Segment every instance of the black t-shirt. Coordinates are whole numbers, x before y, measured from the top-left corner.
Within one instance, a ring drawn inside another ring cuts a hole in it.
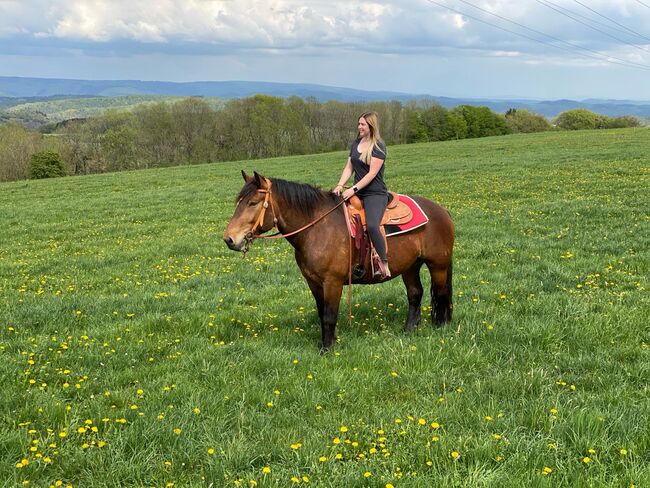
[[[355,184],[368,174],[370,167],[361,159],[361,154],[358,150],[359,138],[352,143],[349,154],[355,175],[354,179]],[[357,195],[362,198],[368,195],[384,195],[388,193],[387,188],[383,180],[385,164],[384,163],[375,177],[367,186],[357,192]],[[387,156],[386,151],[386,147],[383,141],[378,141],[372,152],[372,157],[384,160],[385,161]]]

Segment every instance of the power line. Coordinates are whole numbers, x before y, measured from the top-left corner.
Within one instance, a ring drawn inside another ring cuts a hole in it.
[[[499,29],[512,34],[543,44],[589,58],[629,67],[635,67],[650,71],[650,66],[636,63],[604,54],[563,40],[528,27],[524,25],[483,9],[465,0],[460,1],[477,9],[535,33],[565,44],[571,47],[571,49],[564,48],[560,46],[519,33],[510,30],[497,25],[459,11],[455,9],[439,3],[433,0],[426,0],[431,3],[472,19]],[[575,51],[577,48],[597,55],[599,57]]]
[[[534,0],[539,4],[554,10],[560,14],[573,20],[582,25],[614,39],[618,41],[641,50],[642,51],[650,52],[647,48],[633,44],[619,37],[614,36],[585,22],[570,15],[557,8],[556,4],[547,0]],[[639,64],[632,61],[628,61],[622,60],[628,63],[635,64]],[[619,58],[613,58],[616,59],[621,59]]]
[[[585,18],[584,16],[562,7],[554,3],[549,0],[535,0],[540,4],[552,9],[565,16],[593,30],[603,34],[615,40],[635,48],[643,51],[650,52],[647,48],[629,42],[625,40],[610,34],[604,31],[577,19],[574,17],[566,13],[560,11],[558,8],[567,11]],[[587,19],[592,21],[594,19]],[[615,30],[621,31],[617,29]]]
[[[588,6],[584,4],[578,0],[574,0],[574,2],[580,5],[599,16],[609,21],[642,38],[650,41],[650,38],[633,30],[606,16],[600,13]]]
[[[638,3],[650,9],[650,5],[649,5],[645,3],[640,0],[634,0]]]
[[[549,4],[550,4],[566,12],[568,12],[579,17],[588,21],[604,27],[624,34],[629,36],[629,33],[624,30],[589,17],[579,13],[575,11],[562,6],[549,0],[544,0]]]

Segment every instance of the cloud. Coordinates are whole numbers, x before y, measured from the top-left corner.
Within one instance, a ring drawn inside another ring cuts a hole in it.
[[[317,49],[330,50],[340,49],[385,54],[403,54],[442,51],[455,48],[461,53],[515,53],[536,56],[546,53],[559,54],[549,43],[565,47],[565,57],[576,57],[579,50],[486,13],[490,12],[549,35],[591,49],[628,56],[630,49],[636,50],[636,58],[649,59],[650,43],[569,0],[547,0],[523,2],[516,0],[383,0],[371,1],[313,0],[308,2],[292,0],[159,0],[154,3],[150,0],[34,0],[30,1],[0,0],[0,40],[30,40],[29,45],[49,50],[52,46],[77,47],[88,53],[95,49],[100,53],[112,48],[115,52],[220,53],[255,50],[311,52]],[[650,25],[650,10],[635,0],[590,0],[587,5],[605,16],[641,33]],[[624,41],[617,41],[566,16],[571,15]],[[629,44],[648,44],[633,49]],[[454,10],[435,5],[444,4]]]

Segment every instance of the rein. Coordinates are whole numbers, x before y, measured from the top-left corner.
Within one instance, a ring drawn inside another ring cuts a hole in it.
[[[262,227],[266,210],[270,205],[273,216],[273,227],[277,228],[278,219],[277,218],[272,198],[271,184],[271,180],[269,180],[269,187],[267,190],[263,189],[258,189],[257,192],[266,194],[262,209],[253,227],[250,232],[253,234],[253,238],[270,239],[284,238],[292,236],[301,232],[312,226],[331,213],[345,203],[345,200],[341,200],[338,204],[314,220],[300,228],[287,234],[283,234],[280,232],[267,236],[263,235],[254,235],[254,233],[257,229]]]

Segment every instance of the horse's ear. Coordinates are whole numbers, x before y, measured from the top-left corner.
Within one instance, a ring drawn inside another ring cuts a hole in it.
[[[243,170],[241,170],[242,175],[245,182],[248,183],[252,182],[254,179],[254,177],[246,174],[247,173]]]
[[[271,186],[269,180],[255,171],[254,172],[254,177],[257,184],[260,189],[267,189]]]

